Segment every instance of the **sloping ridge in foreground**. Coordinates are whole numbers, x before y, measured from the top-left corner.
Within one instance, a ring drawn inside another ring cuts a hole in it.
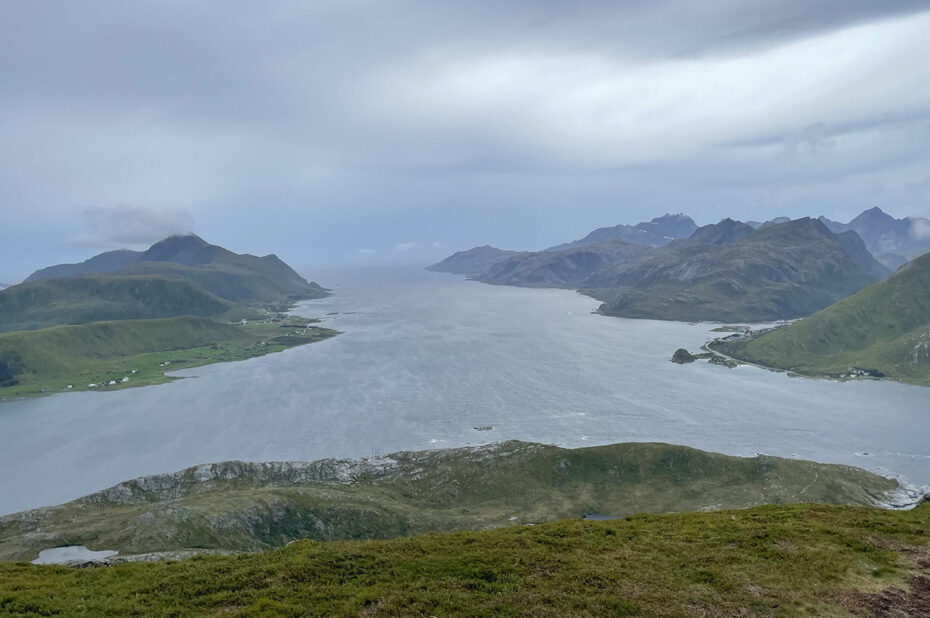
[[[358,538],[389,538],[440,530],[477,530],[601,514],[610,516],[747,507],[770,503],[818,502],[849,505],[886,506],[913,504],[917,499],[898,483],[857,468],[762,456],[742,458],[705,452],[687,447],[653,443],[631,443],[576,449],[513,441],[479,447],[401,453],[375,458],[266,463],[229,462],[199,466],[170,474],[131,480],[67,504],[0,517],[0,560],[32,560],[43,549],[66,545],[79,545],[131,554],[194,548],[237,550],[259,550],[281,546],[296,539],[331,540]]]
[[[106,568],[71,568],[0,563],[0,615],[170,616],[177,617],[212,616],[640,616],[694,617],[721,616],[927,616],[930,612],[930,505],[907,511],[805,504],[700,513],[641,515],[618,521],[568,521],[477,532],[430,534],[386,541],[298,542],[280,550],[234,556],[207,557],[157,564],[123,564]]]

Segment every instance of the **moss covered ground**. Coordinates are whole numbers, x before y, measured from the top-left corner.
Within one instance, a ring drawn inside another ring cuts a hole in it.
[[[221,557],[198,557],[182,561],[80,569],[22,564],[0,564],[0,615],[7,616],[505,616],[805,616],[919,615],[926,601],[930,507],[900,511],[809,504],[759,507],[745,510],[665,515],[638,515],[621,520],[601,522],[574,520],[480,532],[436,533],[385,541],[298,542],[277,551]]]

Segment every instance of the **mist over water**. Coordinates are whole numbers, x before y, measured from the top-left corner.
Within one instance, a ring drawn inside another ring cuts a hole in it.
[[[930,484],[930,390],[893,383],[814,381],[749,367],[728,369],[701,362],[678,367],[668,360],[677,347],[697,348],[712,336],[713,325],[618,319],[591,314],[598,302],[573,292],[491,286],[410,268],[315,273],[313,277],[336,292],[332,298],[301,303],[297,314],[326,318],[323,325],[345,331],[336,338],[257,359],[177,372],[191,378],[164,385],[107,393],[77,393],[0,404],[0,514],[63,502],[136,476],[173,471],[196,464],[225,460],[310,460],[326,457],[357,457],[409,449],[445,448],[517,438],[573,447],[628,441],[664,441],[737,455],[764,453],[861,466],[923,485]]]

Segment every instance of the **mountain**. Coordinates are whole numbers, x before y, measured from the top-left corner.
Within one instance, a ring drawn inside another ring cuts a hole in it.
[[[717,245],[730,244],[754,233],[755,229],[749,225],[729,218],[725,218],[718,223],[705,226],[697,229],[693,234],[683,241],[678,241],[693,245]]]
[[[185,315],[217,318],[247,312],[245,308],[214,295],[186,280],[159,276],[137,276],[84,276],[44,280],[12,286],[0,292],[0,332],[38,329],[61,324],[83,324],[97,321],[157,318]]]
[[[637,514],[748,507],[762,504],[810,501],[873,506],[913,501],[895,481],[856,468],[763,456],[740,458],[666,444],[632,443],[574,449],[513,441],[478,447],[398,453],[365,459],[259,463],[231,462],[203,465],[177,472],[128,481],[70,503],[0,518],[0,560],[31,560],[45,547],[83,544],[133,553],[199,548],[252,551],[282,546],[295,539],[389,538],[439,530],[486,529],[596,514],[625,517]]]
[[[930,254],[926,254],[902,266],[894,275],[801,321],[758,336],[713,344],[714,349],[738,359],[806,375],[844,377],[850,374],[881,375],[896,379],[930,385]]]
[[[54,266],[33,273],[24,283],[0,291],[0,331],[34,329],[63,324],[82,324],[95,321],[160,318],[184,315],[211,317],[249,316],[255,313],[246,307],[268,306],[279,307],[297,300],[326,297],[329,293],[316,283],[306,281],[275,255],[261,257],[237,254],[192,235],[170,237],[155,244],[145,252],[118,251],[101,254],[82,263]],[[87,274],[92,271],[101,271],[105,274]]]
[[[875,206],[874,208],[865,211],[848,223],[840,223],[820,216],[820,220],[834,232],[853,231],[861,237],[869,251],[881,262],[894,270],[911,259],[930,252],[930,219],[908,217],[901,219],[896,219]]]
[[[458,252],[438,263],[427,268],[428,271],[443,272],[473,276],[481,275],[485,273],[495,264],[513,255],[518,255],[518,252],[498,249],[489,245],[485,245],[468,250]]]
[[[755,229],[760,229],[764,227],[768,227],[774,225],[779,225],[793,220],[789,217],[783,216],[779,216],[764,222],[750,221],[746,222],[747,224]]]
[[[853,235],[839,238],[818,221],[807,218],[762,228],[730,244],[693,246],[686,243],[668,247],[616,273],[604,272],[586,283],[596,289],[593,295],[606,301],[600,311],[615,316],[680,320],[737,321],[759,322],[807,316],[875,282],[887,273],[868,253]]]
[[[519,254],[495,263],[485,274],[478,277],[482,282],[504,285],[515,285],[529,287],[552,287],[575,288],[584,287],[586,282],[593,276],[606,269],[614,268],[653,253],[655,249],[648,244],[634,243],[621,240],[614,240],[576,248]]]
[[[33,273],[25,282],[65,277],[79,277],[87,274],[134,275],[158,275],[186,280],[208,292],[231,302],[255,305],[325,297],[328,292],[314,282],[307,282],[275,255],[261,257],[234,253],[224,248],[208,243],[196,235],[180,235],[167,238],[155,244],[145,252],[117,251],[104,253],[79,264],[53,266]]]
[[[674,240],[661,247],[614,240],[572,249],[517,254],[498,262],[477,279],[490,284],[575,288],[603,301],[602,313],[626,317],[681,320],[764,321],[801,317],[810,314],[885,277],[889,273],[871,255],[853,231],[835,235],[820,222],[809,218],[753,229],[749,225],[729,219],[697,229],[689,238]]]
[[[24,283],[26,283],[55,278],[72,277],[84,275],[94,275],[115,273],[127,267],[139,259],[141,253],[129,250],[116,250],[103,253],[77,264],[63,264],[52,266],[38,270],[25,279]]]
[[[689,237],[698,227],[691,218],[683,214],[668,214],[655,218],[648,222],[639,223],[635,225],[620,225],[602,228],[595,230],[582,239],[552,247],[546,251],[560,251],[584,247],[609,241],[620,240],[635,243],[641,243],[654,246],[662,246],[673,240]]]

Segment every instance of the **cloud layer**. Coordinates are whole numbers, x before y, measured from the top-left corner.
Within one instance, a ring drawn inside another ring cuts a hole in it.
[[[145,243],[166,231],[190,227],[192,217],[208,240],[255,253],[276,252],[302,266],[362,259],[426,260],[450,250],[487,242],[514,248],[539,248],[581,236],[593,227],[647,219],[664,212],[688,212],[703,224],[726,215],[749,219],[814,213],[841,220],[876,204],[897,215],[930,215],[930,128],[930,12],[925,1],[836,0],[693,1],[486,2],[280,2],[265,6],[238,0],[223,2],[96,0],[82,3],[6,2],[0,8],[0,76],[5,95],[0,99],[0,239],[11,278],[56,259],[86,257],[68,242],[84,232],[98,244]],[[109,211],[119,203],[146,204],[150,209]]]
[[[82,213],[85,226],[85,233],[75,238],[74,243],[85,246],[111,248],[116,247],[137,248],[146,248],[157,241],[172,235],[192,233],[194,229],[193,217],[187,212],[180,210],[158,210],[125,204],[110,207],[94,207],[85,209]]]

